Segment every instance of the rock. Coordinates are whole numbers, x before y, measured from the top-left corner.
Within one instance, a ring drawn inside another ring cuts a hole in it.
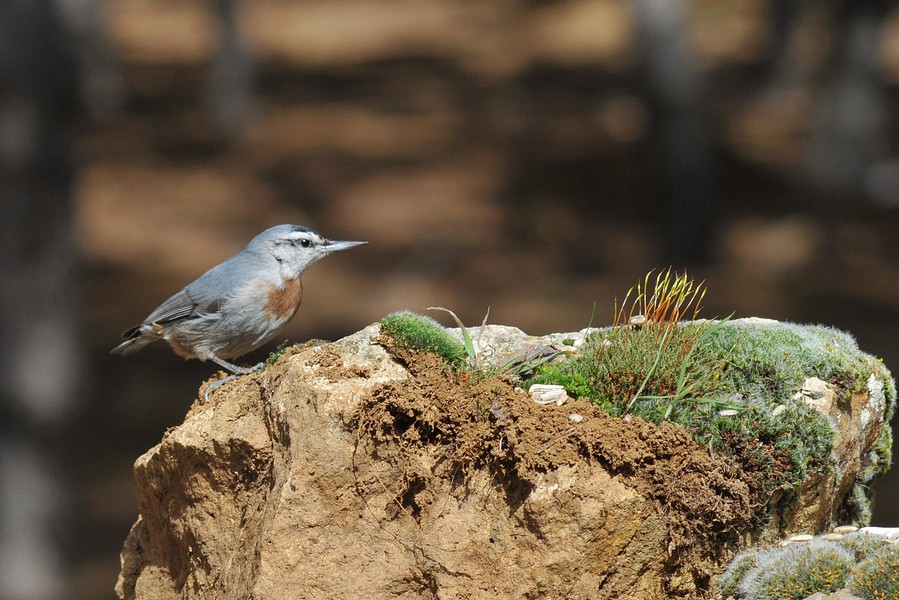
[[[166,432],[161,442],[136,461],[135,474],[140,515],[125,543],[116,591],[120,599],[217,598],[554,598],[692,598],[704,594],[740,541],[763,538],[746,483],[733,463],[700,447],[681,426],[609,417],[583,398],[541,407],[506,381],[455,381],[425,355],[387,351],[377,343],[377,324],[336,343],[292,348],[272,366],[217,389],[206,402],[200,396],[181,425]],[[834,524],[873,438],[855,416],[867,410],[869,428],[882,424],[883,410],[864,400],[870,384],[845,406],[835,403],[827,409],[843,433],[841,472],[800,496],[791,532],[819,531]],[[580,345],[583,332],[534,338],[508,328],[473,328],[479,348],[489,348],[498,358],[553,344]]]

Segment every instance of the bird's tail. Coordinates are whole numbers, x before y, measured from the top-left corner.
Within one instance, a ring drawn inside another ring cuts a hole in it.
[[[135,354],[145,346],[155,341],[160,337],[151,325],[144,324],[130,328],[121,335],[125,340],[109,352],[112,354],[127,356]]]

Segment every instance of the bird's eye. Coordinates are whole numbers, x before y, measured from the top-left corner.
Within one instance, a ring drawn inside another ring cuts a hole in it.
[[[301,239],[300,243],[302,247],[307,248],[311,246],[312,244],[310,240],[308,239]]]

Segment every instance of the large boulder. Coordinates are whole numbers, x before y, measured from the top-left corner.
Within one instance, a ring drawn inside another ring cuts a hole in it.
[[[584,399],[540,405],[506,379],[451,376],[436,357],[379,345],[379,327],[374,325],[335,343],[293,348],[266,370],[243,377],[196,401],[181,425],[166,432],[161,442],[136,461],[135,469],[140,515],[125,543],[117,592],[122,599],[211,598],[618,598],[701,597],[735,551],[750,543],[798,532],[817,533],[835,525],[858,500],[852,490],[884,460],[884,386],[893,384],[873,360],[865,381],[822,382],[811,368],[805,384],[795,392],[826,414],[835,428],[835,468],[800,485],[793,501],[759,504],[747,475],[733,459],[702,447],[679,425],[608,416]],[[533,338],[511,328],[489,327],[474,332],[481,345],[500,356],[550,343],[579,344],[584,332]]]

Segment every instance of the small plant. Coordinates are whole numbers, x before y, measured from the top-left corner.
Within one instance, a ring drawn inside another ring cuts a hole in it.
[[[462,322],[454,312],[448,309],[441,307],[428,307],[428,310],[437,310],[446,312],[452,317],[459,327],[463,340],[463,346],[467,359],[468,368],[475,369],[478,367],[478,354],[468,330]],[[484,322],[482,325],[486,323],[487,318],[489,315],[489,307],[487,313],[484,318]]]
[[[838,542],[817,537],[806,543],[797,542],[785,547],[746,550],[736,555],[716,584],[722,596],[751,600],[804,598],[817,592],[829,593],[845,587],[864,600],[888,600],[899,598],[899,546],[888,542],[878,535],[856,532],[844,535]]]
[[[279,348],[278,350],[271,352],[265,361],[265,366],[267,367],[271,366],[277,362],[288,350],[288,348]]]
[[[673,277],[669,269],[656,277],[654,285],[650,294],[650,272],[644,279],[643,283],[631,288],[619,308],[616,301],[615,317],[611,344],[601,346],[606,349],[616,344],[626,347],[637,348],[642,345],[642,340],[635,339],[647,334],[650,346],[657,349],[644,377],[623,410],[629,413],[638,400],[670,400],[663,418],[669,418],[674,405],[704,386],[692,377],[688,384],[687,371],[691,366],[691,360],[707,324],[688,328],[680,325],[692,305],[692,321],[697,318],[706,291],[703,283],[696,284],[685,274]],[[662,368],[661,377],[655,377],[666,352],[678,366],[676,378],[671,378],[669,369]],[[662,393],[645,394],[648,386],[656,388]],[[623,320],[628,305],[627,321]],[[670,346],[674,352],[668,352]]]
[[[853,593],[867,600],[889,600],[899,598],[899,546],[885,543],[880,539],[880,547],[873,552],[853,569],[849,587]]]
[[[384,317],[381,322],[382,333],[387,336],[395,343],[401,347],[432,352],[442,357],[449,366],[458,369],[465,367],[468,354],[465,347],[449,334],[444,327],[429,317],[417,314],[410,311],[399,311]]]
[[[685,274],[675,276],[670,269],[651,279],[651,273],[629,291],[621,304],[615,303],[613,325],[589,337],[585,344],[582,358],[564,363],[552,364],[538,371],[534,383],[557,383],[565,386],[572,395],[590,397],[612,415],[619,415],[631,412],[657,422],[666,419],[675,419],[675,413],[701,404],[708,405],[710,415],[723,408],[738,410],[743,407],[728,402],[719,394],[722,359],[703,350],[702,340],[727,320],[696,322],[706,290],[702,283],[697,284]]]
[[[688,277],[666,271],[654,277],[649,276],[629,291],[622,303],[615,303],[613,325],[588,336],[579,357],[542,366],[528,383],[561,384],[574,397],[586,397],[614,416],[632,413],[654,423],[669,420],[683,425],[704,448],[737,457],[745,471],[754,475],[759,499],[769,497],[780,487],[789,502],[791,488],[804,482],[811,473],[823,473],[832,467],[831,448],[835,431],[825,417],[796,395],[811,370],[821,378],[849,377],[866,381],[871,367],[859,356],[853,339],[842,332],[820,327],[804,327],[774,322],[736,323],[727,318],[715,321],[697,320],[707,291]]]
[[[845,534],[840,541],[841,545],[854,554],[856,562],[861,562],[885,546],[884,539],[880,536],[868,534],[860,531]]]
[[[717,583],[718,589],[724,597],[734,597],[740,594],[739,587],[747,573],[758,566],[757,550],[747,550],[737,554],[732,560],[726,570],[720,577]]]
[[[844,587],[854,558],[852,553],[836,543],[816,538],[808,542],[795,543],[785,547],[760,551],[756,556],[757,566],[747,572],[739,586],[740,595],[748,600],[799,600],[817,592],[832,593]]]

